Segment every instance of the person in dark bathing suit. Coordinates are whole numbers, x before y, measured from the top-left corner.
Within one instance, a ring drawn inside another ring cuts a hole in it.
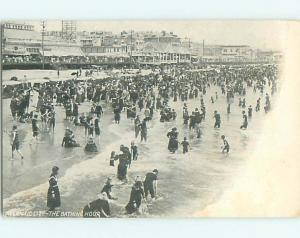
[[[230,148],[229,144],[224,135],[222,135],[221,138],[223,142],[224,146],[222,148],[222,153],[229,153]]]
[[[155,169],[153,171],[146,174],[144,182],[144,186],[145,198],[147,199],[149,192],[153,200],[156,196],[157,194],[157,181],[158,171],[159,170]]]
[[[21,157],[22,160],[24,157],[20,150],[20,145],[19,136],[18,132],[17,127],[15,124],[12,129],[11,135],[11,139],[12,153],[12,159],[14,159],[14,151],[18,151],[17,152]]]
[[[215,121],[214,128],[220,128],[221,120],[220,114],[216,111],[214,111],[214,115]]]
[[[183,154],[187,153],[189,148],[189,142],[188,142],[186,137],[184,137],[184,139],[181,143],[181,144],[183,147]]]
[[[248,123],[248,118],[245,112],[246,111],[242,111],[243,123],[240,128],[241,129],[247,129]]]
[[[125,208],[127,213],[130,214],[135,213],[133,212],[138,212],[142,201],[145,197],[143,188],[143,184],[141,180],[138,178],[137,178],[131,190],[130,197],[129,201]]]
[[[49,209],[49,211],[54,211],[56,207],[60,207],[61,203],[60,196],[60,194],[58,186],[58,181],[57,177],[59,168],[56,166],[55,165],[52,169],[52,172],[49,178],[49,186],[47,196],[47,206]]]

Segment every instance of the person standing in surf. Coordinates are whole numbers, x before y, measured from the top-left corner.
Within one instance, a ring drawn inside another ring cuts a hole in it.
[[[231,107],[230,103],[228,103],[227,108],[227,114],[230,114],[231,112]]]
[[[61,206],[60,194],[58,186],[58,172],[59,168],[56,166],[55,165],[52,169],[52,172],[49,178],[49,186],[47,196],[47,207],[50,209],[47,211],[55,211],[55,207],[56,208]]]
[[[98,144],[100,144],[100,130],[99,121],[99,117],[96,117],[94,121],[94,125],[95,135],[98,139]]]
[[[264,106],[265,113],[270,112],[268,111],[272,108],[271,107],[270,97],[268,93],[266,93],[266,97],[265,108]]]
[[[117,174],[118,179],[122,181],[122,180],[127,181],[127,170],[130,164],[131,160],[131,154],[128,148],[123,145],[121,145],[120,148],[120,150],[122,153],[118,155],[119,165],[118,163]]]
[[[144,184],[144,188],[145,198],[147,199],[149,192],[153,200],[156,196],[157,194],[157,187],[158,171],[159,170],[155,169],[153,171],[146,174],[143,184]]]
[[[139,209],[141,205],[142,199],[146,198],[145,197],[143,188],[143,184],[138,175],[133,186],[132,187],[129,201],[125,208],[127,213],[130,214],[134,213],[135,212],[139,212]]]
[[[252,117],[252,112],[253,110],[251,104],[248,108],[248,118],[251,119]]]
[[[228,142],[225,137],[225,135],[222,135],[221,138],[223,142],[224,146],[222,146],[222,153],[229,153],[230,147]]]
[[[14,157],[14,151],[18,151],[17,152],[21,157],[22,160],[24,157],[19,148],[20,147],[19,136],[18,132],[17,127],[15,124],[12,129],[11,135],[11,139],[12,153],[12,158],[11,158],[13,161]]]
[[[257,99],[257,103],[255,109],[256,112],[260,111],[260,102],[261,98],[260,97]]]
[[[119,124],[120,123],[121,115],[121,111],[119,107],[116,107],[114,110],[114,119],[116,124]]]
[[[133,140],[131,143],[131,150],[132,160],[136,161],[138,157],[138,148],[135,144]]]
[[[214,112],[214,116],[215,120],[214,128],[220,128],[221,120],[220,114],[215,110]]]
[[[134,119],[135,134],[135,138],[137,138],[140,132],[141,128],[140,126],[141,122],[139,116],[136,116],[135,121]]]
[[[38,115],[36,114],[35,114],[33,119],[32,120],[32,126],[33,140],[36,140],[37,142],[38,138],[39,128],[37,122]],[[31,141],[30,146],[32,143]]]
[[[140,131],[141,137],[141,142],[145,141],[146,143],[147,139],[147,125],[145,117],[140,125],[140,127],[141,133]]]
[[[112,190],[113,184],[111,184],[112,179],[109,177],[108,177],[101,191],[101,193],[106,193],[108,199],[115,200],[117,200],[117,198],[113,197],[112,194]]]
[[[49,114],[49,126],[50,130],[52,127],[52,133],[54,133],[55,125],[55,113],[56,115],[54,108],[54,106],[52,106],[50,111]]]
[[[184,139],[181,143],[181,144],[183,147],[183,154],[188,153],[189,146],[189,142],[188,142],[186,137],[184,137]]]
[[[184,108],[183,113],[183,117],[184,125],[187,125],[189,120],[189,114],[187,108]]]
[[[177,128],[172,128],[172,130],[171,131],[167,133],[167,137],[169,138],[168,149],[171,153],[175,153],[176,150],[177,152],[178,146],[178,135]]]
[[[247,129],[248,123],[248,118],[245,112],[246,111],[242,111],[243,123],[240,128],[241,129]]]

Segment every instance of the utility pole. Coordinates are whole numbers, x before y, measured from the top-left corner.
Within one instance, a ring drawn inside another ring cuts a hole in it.
[[[42,69],[44,69],[44,42],[45,30],[46,26],[45,25],[45,21],[42,21],[41,25],[42,27],[41,34],[42,32]]]
[[[190,55],[189,59],[191,64],[192,61],[192,57],[191,46],[191,40],[189,37],[189,51],[188,51]]]
[[[133,38],[132,40],[133,34],[133,30],[131,30],[130,35],[130,68],[132,68],[132,46]]]
[[[4,26],[1,22],[0,25],[1,29],[0,34],[1,38],[0,36],[1,46],[1,52],[0,50],[1,54],[4,50],[5,46],[4,31]]]
[[[205,56],[205,43],[203,39],[203,46],[202,44],[203,52],[203,56]]]

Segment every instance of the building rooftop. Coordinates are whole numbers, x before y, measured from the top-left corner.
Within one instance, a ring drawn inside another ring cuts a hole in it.
[[[36,31],[22,31],[15,29],[4,29],[4,38],[18,39],[22,39],[31,40],[41,39],[41,33]]]
[[[191,52],[189,48],[178,46],[174,46],[170,44],[166,43],[160,43],[148,42],[146,43],[145,43],[143,48],[140,50],[143,52],[153,52],[170,53],[175,53],[186,54],[190,54]]]

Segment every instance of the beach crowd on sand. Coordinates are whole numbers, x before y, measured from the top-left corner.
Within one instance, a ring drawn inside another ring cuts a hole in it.
[[[218,65],[197,69],[190,66],[153,67],[151,74],[143,75],[138,73],[124,76],[120,75],[115,77],[98,80],[89,79],[79,80],[78,74],[71,80],[42,83],[36,87],[26,84],[20,84],[13,89],[10,105],[13,127],[8,133],[11,139],[11,160],[16,159],[16,152],[25,163],[26,159],[21,150],[21,141],[18,130],[20,124],[24,125],[32,131],[32,138],[28,145],[32,146],[39,141],[42,134],[54,134],[56,130],[56,118],[57,108],[63,108],[65,113],[65,121],[69,123],[61,140],[61,146],[66,148],[81,147],[88,153],[97,153],[101,143],[101,137],[105,128],[101,129],[101,119],[103,114],[110,113],[116,126],[123,120],[130,120],[134,128],[132,132],[136,139],[147,144],[148,134],[148,125],[156,114],[161,123],[176,121],[181,116],[186,129],[195,136],[191,138],[182,137],[183,132],[174,126],[165,136],[170,140],[166,147],[171,154],[181,153],[186,154],[190,151],[190,139],[195,140],[204,136],[201,130],[201,123],[208,119],[206,113],[208,108],[213,108],[216,101],[225,99],[226,113],[229,117],[233,106],[241,109],[241,123],[235,126],[246,131],[253,114],[262,110],[267,114],[271,109],[271,97],[277,91],[278,81],[278,66],[271,64],[252,65]],[[158,169],[154,168],[143,176],[137,176],[131,188],[128,203],[124,209],[126,214],[139,214],[143,208],[142,204],[148,204],[157,198]],[[142,163],[139,159],[141,152],[138,144],[129,140],[128,145],[120,145],[119,151],[112,151],[108,166],[116,166],[117,179],[126,183],[128,169],[136,163]],[[116,215],[111,213],[109,201],[119,199],[113,195],[113,179],[109,176],[100,192],[97,200],[89,202],[83,209],[83,217],[110,217]],[[59,168],[53,164],[49,181],[49,187],[47,195],[47,205],[50,213],[61,206],[61,201],[58,180]],[[221,134],[220,141],[222,145],[220,152],[226,154],[231,153],[230,138]],[[222,127],[222,113],[214,109],[212,128],[216,130]],[[85,141],[84,145],[79,143],[71,127],[83,127]],[[250,90],[257,95],[256,105],[252,105],[246,101],[246,95]],[[180,116],[172,107],[173,103],[184,103]],[[189,100],[198,101],[198,108],[189,108],[188,104]],[[212,86],[217,88],[213,95],[206,93]],[[33,95],[37,95],[37,101],[33,104]],[[238,104],[233,103],[233,98],[238,98]],[[81,105],[88,104],[89,111]],[[93,76],[93,72],[89,70],[89,75]]]

